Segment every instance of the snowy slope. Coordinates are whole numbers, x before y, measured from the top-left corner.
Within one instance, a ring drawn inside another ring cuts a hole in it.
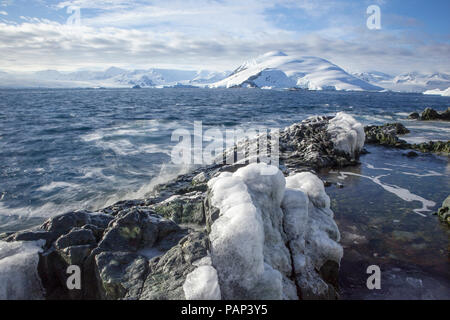
[[[224,79],[231,73],[226,71],[224,72],[220,72],[204,70],[201,70],[196,73],[195,77],[191,80],[190,81],[191,84],[210,84]]]
[[[363,80],[372,84],[376,84],[381,82],[384,81],[392,81],[394,78],[394,76],[382,72],[374,71],[369,71],[371,72],[353,73],[352,75],[359,79]]]
[[[228,77],[211,85],[212,88],[224,87],[228,88],[233,87],[258,87],[285,88],[298,87],[313,90],[323,90],[327,89],[338,90],[372,90],[377,91],[383,89],[370,84],[349,74],[339,67],[324,59],[316,57],[303,57],[289,56],[283,52],[276,51],[269,52],[252,60],[246,62],[240,66]]]
[[[141,87],[176,87],[203,86],[223,79],[229,74],[224,72],[186,70],[164,69],[145,69],[129,70],[113,67],[111,67],[103,71],[93,71],[87,70],[72,72],[61,72],[54,70],[47,70],[30,73],[11,74],[0,72],[0,87],[44,87],[63,88],[86,87],[105,87],[114,88],[118,87],[129,88],[137,85]]]
[[[427,90],[438,89],[443,90],[450,87],[450,75],[445,73],[429,73],[431,74],[424,73],[412,72],[399,75],[394,77],[378,72],[369,72],[367,73],[363,73],[353,74],[357,77],[370,83],[390,90],[404,92],[423,92]]]
[[[449,96],[450,98],[450,87],[445,90],[441,90],[437,89],[433,90],[428,90],[424,92],[423,93],[423,94],[428,95],[434,95]]]

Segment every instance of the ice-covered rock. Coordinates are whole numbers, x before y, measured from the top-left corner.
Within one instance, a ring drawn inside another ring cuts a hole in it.
[[[334,118],[330,120],[328,126],[327,130],[331,136],[336,149],[337,149],[349,155],[354,156],[361,151],[364,145],[365,137],[364,128],[362,124],[358,122],[351,116],[343,112],[339,112]]]
[[[198,267],[186,276],[186,279],[183,285],[183,289],[185,296],[187,300],[221,300],[221,295],[220,288],[218,282],[218,278],[216,269],[212,265],[210,257],[205,257],[194,263],[192,263]]]
[[[335,286],[319,274],[322,268],[331,264],[335,267],[334,274],[336,278],[343,248],[337,243],[340,237],[338,229],[333,219],[333,214],[329,207],[329,199],[325,192],[322,181],[310,173],[297,174],[286,179],[278,169],[274,175],[265,175],[268,165],[261,163],[246,166],[233,173],[223,173],[209,181],[208,211],[207,215],[213,216],[210,235],[212,264],[217,270],[222,298],[227,299],[288,299],[311,298],[336,298]]]
[[[351,116],[341,112],[334,117],[318,116],[308,118],[299,123],[290,126],[281,131],[280,136],[280,147],[281,159],[285,166],[289,168],[297,168],[303,166],[318,169],[326,167],[342,167],[356,164],[364,145],[365,136],[363,126]]]

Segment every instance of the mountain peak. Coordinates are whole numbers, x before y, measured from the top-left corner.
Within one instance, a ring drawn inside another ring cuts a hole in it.
[[[279,51],[272,51],[246,62],[240,66],[229,76],[225,79],[212,84],[211,87],[231,87],[290,88],[294,87],[315,90],[369,90],[378,91],[383,88],[368,83],[349,74],[341,68],[327,60],[319,57],[297,56],[289,56],[283,52]]]
[[[284,56],[288,56],[287,54],[281,51],[271,51],[269,52],[268,52],[262,55],[261,57],[269,57]]]

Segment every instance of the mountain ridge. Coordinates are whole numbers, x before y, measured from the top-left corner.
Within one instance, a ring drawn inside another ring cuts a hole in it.
[[[95,70],[81,70],[70,72],[62,72],[55,70],[44,70],[31,73],[15,73],[0,71],[0,87],[7,88],[45,87],[50,88],[129,88],[136,87],[149,88],[186,87],[223,88],[246,87],[266,89],[292,89],[362,91],[377,91],[424,92],[432,90],[444,90],[450,87],[450,74],[442,72],[426,73],[410,72],[397,75],[393,75],[374,70],[367,72],[350,73],[334,63],[320,57],[289,55],[281,51],[271,51],[245,61],[232,71],[194,70],[187,70],[156,68],[140,69],[126,69],[113,66],[101,71]]]

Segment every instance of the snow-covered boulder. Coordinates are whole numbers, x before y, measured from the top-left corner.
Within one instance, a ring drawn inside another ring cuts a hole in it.
[[[365,134],[363,125],[355,120],[352,116],[342,112],[339,112],[334,118],[330,120],[328,126],[327,130],[330,135],[336,149],[337,149],[353,157],[359,153],[362,149],[364,145],[365,138]]]
[[[208,182],[209,190],[206,213],[211,220],[210,234],[212,266],[217,270],[222,299],[288,299],[311,298],[336,298],[335,284],[326,282],[321,274],[322,267],[333,265],[336,278],[343,251],[338,242],[340,238],[339,231],[333,219],[333,214],[329,207],[329,199],[325,192],[322,181],[310,173],[302,173],[287,178],[278,170],[273,170],[274,174],[267,175],[268,167],[265,163],[247,165],[233,173],[222,173]]]
[[[342,167],[356,164],[359,156],[364,146],[365,136],[363,125],[355,120],[351,115],[340,112],[334,117],[319,116],[311,117],[301,122],[290,126],[281,131],[280,136],[280,145],[281,157],[285,166],[289,168],[297,168],[300,166],[306,166],[318,169],[326,167]]]

